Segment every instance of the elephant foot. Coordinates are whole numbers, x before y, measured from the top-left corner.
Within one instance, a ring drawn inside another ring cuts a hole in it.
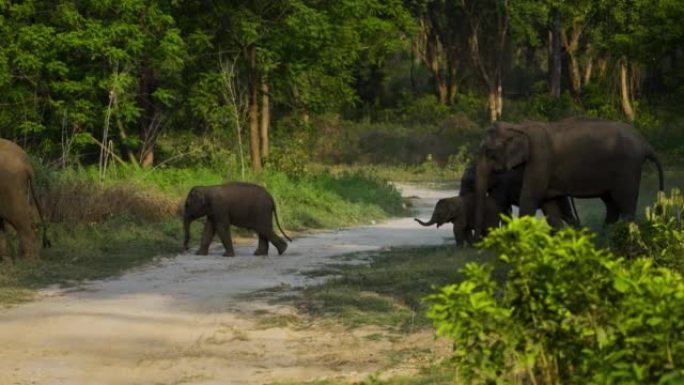
[[[278,254],[281,255],[286,251],[288,246],[287,245],[285,242],[281,247],[277,247],[278,251]]]
[[[204,256],[208,255],[208,250],[203,250],[201,249],[196,252],[196,255],[200,255]]]
[[[223,253],[223,256],[226,257],[234,257],[235,255],[234,251],[227,251]]]
[[[266,256],[268,255],[268,251],[266,250],[256,250],[254,253],[255,256]]]

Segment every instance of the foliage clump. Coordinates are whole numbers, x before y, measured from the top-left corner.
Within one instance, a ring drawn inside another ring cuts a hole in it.
[[[633,258],[641,256],[652,258],[655,264],[671,268],[680,273],[684,273],[684,197],[679,189],[674,188],[669,196],[659,191],[655,205],[646,208],[646,220],[640,223],[628,222],[620,222],[611,228],[609,234],[609,245],[618,254]]]
[[[445,286],[425,299],[430,305],[428,313],[439,335],[453,339],[455,374],[460,384],[671,384],[684,382],[684,282],[679,274],[663,267],[657,267],[649,257],[629,260],[617,257],[609,251],[595,247],[594,237],[588,230],[564,229],[554,234],[548,223],[529,217],[507,220],[507,226],[491,232],[480,245],[500,255],[499,259],[509,270],[504,284],[498,284],[492,277],[493,266],[469,263],[462,271],[467,278],[460,283]]]

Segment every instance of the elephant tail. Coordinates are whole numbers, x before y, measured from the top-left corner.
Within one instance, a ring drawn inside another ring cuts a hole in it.
[[[664,178],[663,169],[660,161],[655,154],[651,153],[651,154],[646,155],[646,159],[648,159],[652,161],[656,166],[658,171],[659,183],[659,191],[664,191]]]
[[[279,222],[277,211],[276,208],[275,203],[274,201],[273,208],[273,212],[275,217],[276,223],[279,229],[282,234],[288,241],[292,242],[292,240],[283,230]]]
[[[44,248],[49,248],[53,245],[47,236],[47,224],[43,216],[41,207],[37,198],[32,178],[29,178],[28,182],[31,193],[32,198],[36,207],[39,217],[41,221],[42,233],[42,244]]]

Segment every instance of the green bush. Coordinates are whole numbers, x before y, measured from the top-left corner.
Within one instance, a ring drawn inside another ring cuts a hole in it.
[[[666,268],[655,267],[650,259],[623,260],[595,246],[593,235],[586,230],[564,229],[553,234],[548,223],[529,217],[507,221],[507,226],[494,231],[480,244],[483,248],[497,252],[509,271],[505,283],[499,284],[493,279],[491,266],[470,263],[462,270],[466,277],[463,282],[446,286],[426,298],[430,305],[428,314],[439,334],[453,339],[456,383],[473,384],[674,384],[684,382],[684,282],[681,276]]]
[[[669,197],[660,191],[654,206],[646,208],[646,220],[642,222],[620,222],[612,226],[609,231],[608,239],[610,247],[617,253],[631,258],[640,257],[647,257],[652,258],[655,264],[674,269],[680,273],[684,273],[684,198],[679,190],[674,188]]]

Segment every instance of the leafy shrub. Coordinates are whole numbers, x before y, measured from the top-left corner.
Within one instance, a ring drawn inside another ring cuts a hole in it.
[[[633,258],[643,256],[652,258],[655,264],[675,269],[680,273],[684,273],[684,198],[678,189],[672,189],[669,197],[660,191],[654,206],[646,208],[646,220],[640,223],[628,222],[620,222],[612,226],[609,232],[609,243],[612,249],[622,255]]]
[[[564,229],[553,235],[547,222],[530,217],[507,219],[508,226],[492,231],[480,246],[498,253],[500,261],[508,267],[507,279],[501,286],[491,277],[492,266],[470,263],[462,270],[466,277],[463,282],[446,286],[425,299],[431,304],[428,313],[439,335],[453,338],[456,383],[471,384],[671,384],[684,382],[684,282],[681,276],[666,268],[655,267],[650,259],[624,260],[595,246],[593,236],[588,230]]]

